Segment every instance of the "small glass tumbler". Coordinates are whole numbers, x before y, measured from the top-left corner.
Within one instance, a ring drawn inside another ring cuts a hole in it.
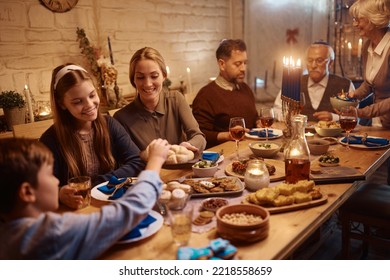
[[[173,240],[178,246],[186,246],[189,242],[191,235],[192,227],[193,205],[187,204],[183,209],[177,210],[168,208],[168,213],[171,229]]]
[[[71,178],[68,181],[68,186],[77,190],[76,194],[74,195],[79,195],[83,197],[83,201],[81,205],[80,204],[79,209],[84,208],[90,205],[91,199],[91,178],[88,176],[79,176]]]

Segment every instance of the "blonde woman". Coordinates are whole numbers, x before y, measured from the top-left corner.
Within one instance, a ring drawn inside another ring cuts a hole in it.
[[[59,66],[53,70],[51,85],[51,101],[54,123],[41,137],[40,141],[47,145],[53,153],[55,161],[54,168],[54,174],[60,181],[60,201],[71,208],[77,208],[82,201],[82,197],[74,195],[75,191],[67,186],[67,180],[71,177],[82,175],[91,176],[93,185],[109,180],[111,176],[124,177],[137,176],[140,171],[144,169],[145,164],[139,156],[140,151],[120,124],[113,118],[99,112],[100,99],[89,73],[79,65],[68,64]]]
[[[386,128],[390,128],[390,38],[390,31],[389,27],[390,19],[390,0],[358,0],[351,6],[349,11],[353,19],[353,26],[358,29],[360,36],[367,38],[362,48],[363,70],[364,81],[359,88],[354,91],[349,93],[349,97],[363,99],[374,92],[374,104],[357,110],[359,118],[369,118],[380,117],[379,120],[373,119],[373,125],[382,126]]]
[[[203,133],[200,131],[199,126],[193,115],[190,107],[187,103],[183,95],[178,91],[171,91],[162,85],[167,76],[167,72],[164,60],[160,53],[156,49],[149,47],[145,47],[135,52],[130,61],[130,82],[137,91],[137,95],[134,101],[115,113],[114,116],[125,128],[133,140],[143,152],[151,141],[158,138],[166,139],[169,143],[183,146],[189,150],[199,154],[203,151],[206,145],[206,140]]]

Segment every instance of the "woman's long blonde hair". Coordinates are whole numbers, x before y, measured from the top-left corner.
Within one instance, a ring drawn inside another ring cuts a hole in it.
[[[55,133],[58,139],[61,152],[68,166],[69,177],[78,176],[87,174],[86,168],[86,164],[83,159],[83,154],[82,143],[77,134],[77,130],[75,124],[76,121],[72,114],[67,110],[62,109],[61,105],[63,101],[65,93],[77,84],[83,81],[93,81],[90,75],[85,71],[77,69],[69,71],[56,81],[56,76],[59,71],[66,66],[71,64],[65,64],[57,67],[53,70],[51,84],[51,105],[53,116]],[[108,129],[105,117],[101,114],[99,109],[96,120],[92,121],[92,128],[94,132],[93,143],[94,149],[100,164],[99,170],[99,174],[108,172],[115,168],[115,160],[111,151],[111,143]]]

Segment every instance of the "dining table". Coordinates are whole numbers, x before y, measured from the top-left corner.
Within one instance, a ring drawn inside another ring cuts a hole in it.
[[[341,165],[357,170],[361,176],[355,178],[334,178],[330,174],[328,180],[320,181],[317,185],[322,193],[327,196],[326,202],[312,207],[271,214],[269,220],[270,229],[267,238],[253,243],[235,244],[237,251],[235,258],[239,260],[260,260],[289,259],[299,247],[331,217],[359,186],[377,170],[389,157],[390,151],[387,146],[379,148],[368,148],[352,147],[348,149],[338,141],[337,144],[330,146],[329,152],[339,157]],[[173,241],[169,224],[164,222],[160,229],[150,236],[135,242],[114,245],[103,254],[100,259],[118,260],[122,259],[131,260],[176,260],[178,247]],[[223,152],[223,158],[215,177],[226,176],[226,166],[236,159],[235,141],[228,141],[209,149],[208,151]],[[208,226],[207,230],[192,232],[190,240],[187,246],[198,248],[207,247],[210,241],[219,237],[214,220],[214,226]],[[161,178],[164,182],[186,178],[191,178],[193,174],[190,165],[180,168],[163,168],[160,174]],[[357,126],[352,133],[361,135],[366,133],[370,136],[390,139],[390,131],[379,127]],[[244,157],[253,155],[248,144],[254,141],[262,141],[249,136],[240,141],[239,150],[240,156]],[[78,213],[88,213],[97,211],[106,204],[116,202],[106,202],[92,199],[91,205],[86,208],[74,211]],[[223,196],[233,203],[241,203],[243,196],[249,192],[245,190],[241,194],[232,196]],[[190,203],[199,208],[202,198],[190,198]],[[278,137],[268,140],[282,144],[286,141],[284,137]],[[274,160],[284,161],[283,155],[281,151]],[[283,129],[283,123],[276,123],[272,127]],[[319,156],[311,156],[310,161],[314,162]],[[284,181],[282,180],[270,183],[274,186]],[[321,137],[314,133],[314,139]]]

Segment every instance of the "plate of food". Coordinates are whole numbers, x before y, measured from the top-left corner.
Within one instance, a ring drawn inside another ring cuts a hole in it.
[[[244,185],[239,178],[232,176],[227,176],[223,177],[214,177],[185,179],[180,183],[190,185],[192,189],[191,198],[204,197],[227,196],[234,195],[238,195],[242,193],[244,189]]]
[[[264,159],[264,163],[265,161],[270,176],[270,180],[271,182],[283,180],[285,177],[285,165],[284,161],[271,159]],[[247,165],[249,160],[252,160],[250,159],[243,159],[239,161],[234,161],[228,164],[225,168],[225,173],[230,176],[234,176],[244,181],[244,177]]]
[[[245,133],[245,134],[247,138],[256,139],[266,140],[266,132],[265,128],[254,128],[250,130],[251,131]],[[268,130],[269,135],[268,139],[275,139],[279,138],[283,136],[283,131],[278,129],[271,128],[269,129]]]
[[[157,212],[153,210],[150,210],[152,211],[148,214],[155,219],[155,221],[151,223],[146,227],[144,228],[140,228],[139,231],[141,235],[136,237],[131,238],[127,238],[125,237],[119,240],[117,243],[121,244],[132,243],[149,237],[159,231],[163,224],[164,220],[162,216]]]
[[[327,195],[321,192],[320,188],[311,180],[303,180],[293,184],[282,183],[272,188],[268,187],[249,194],[243,198],[242,203],[258,205],[267,209],[271,214],[298,210],[323,204],[327,202]]]
[[[116,200],[114,199],[109,199],[113,194],[114,190],[111,191],[113,192],[106,191],[105,185],[106,187],[108,183],[108,181],[102,183],[97,185],[91,189],[91,196],[95,199],[100,201],[111,202]],[[123,193],[133,184],[137,181],[137,177],[129,177],[131,179],[131,183],[132,184],[121,187],[123,188],[122,194]]]

